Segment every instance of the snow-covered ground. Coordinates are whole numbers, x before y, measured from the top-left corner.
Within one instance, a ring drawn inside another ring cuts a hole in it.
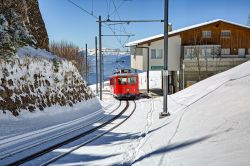
[[[6,113],[5,115],[1,115],[2,114],[4,113],[0,112],[0,135],[0,139],[14,136],[26,133],[31,132],[56,125],[74,120],[80,117],[86,116],[101,109],[102,107],[98,99],[94,98],[89,100],[80,102],[74,105],[73,107],[67,106],[61,107],[63,106],[56,105],[49,107],[42,111],[37,110],[33,112],[32,113],[26,110],[23,110],[18,117],[14,117],[14,116],[7,112]]]
[[[191,165],[189,166],[198,165],[250,165],[250,144],[249,142],[250,136],[250,61],[232,69],[209,78],[173,95],[168,96],[168,110],[172,115],[159,120],[159,114],[162,110],[162,98],[136,100],[137,108],[134,115],[122,125],[103,137],[85,147],[79,149],[62,159],[56,162],[55,165],[155,165]],[[67,149],[61,149],[62,152]]]
[[[184,90],[172,95],[168,96],[168,110],[172,115],[159,120],[159,114],[162,110],[163,98],[141,99],[136,101],[136,111],[127,121],[117,128],[93,142],[75,151],[54,163],[51,165],[159,165],[172,165],[176,166],[187,165],[193,166],[194,165],[250,165],[250,144],[249,142],[250,136],[250,61],[227,71],[216,75],[200,82]],[[91,100],[81,104],[75,111],[59,111],[52,115],[45,112],[44,116],[40,115],[36,118],[25,115],[17,119],[0,120],[1,131],[0,140],[1,146],[5,146],[4,141],[9,140],[9,145],[12,138],[16,138],[17,143],[19,137],[31,134],[32,135],[39,130],[60,125],[64,125],[69,121],[74,122],[78,118],[87,116],[103,107],[108,107],[117,103],[108,92],[104,92],[104,99],[101,103],[96,99]],[[159,85],[160,73],[154,73],[154,78],[151,79],[151,85]],[[57,149],[55,154],[61,154],[72,147],[63,148]],[[101,109],[102,113],[95,116],[97,118],[111,111],[109,109]],[[140,74],[140,79],[145,80],[146,74]],[[88,110],[86,113],[80,110]]]

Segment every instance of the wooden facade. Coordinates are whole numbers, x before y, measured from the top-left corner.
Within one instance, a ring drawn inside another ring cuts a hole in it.
[[[219,21],[206,25],[178,33],[181,37],[182,42],[182,46],[189,45],[221,45],[221,48],[230,48],[230,54],[233,55],[238,55],[238,49],[243,48],[245,48],[245,53],[250,55],[249,49],[250,47],[250,28],[248,28],[225,22],[221,21]],[[211,31],[211,37],[203,37],[202,34],[203,31]],[[221,31],[230,31],[230,36],[226,37],[221,36]],[[172,34],[175,35],[177,34]]]
[[[218,19],[203,23],[187,27],[169,32],[168,39],[169,37],[169,45],[170,45],[172,37],[180,37],[180,42],[175,46],[180,50],[178,53],[178,61],[180,64],[177,72],[169,75],[179,79],[171,78],[169,81],[177,91],[192,84],[218,73],[222,72],[250,60],[250,27],[227,21]],[[153,37],[147,38],[132,42],[132,45],[143,45],[149,47],[153,45],[157,42],[162,42],[161,46],[163,49],[163,44],[164,34]],[[169,53],[169,57],[172,56],[177,56],[177,54]],[[163,60],[158,64],[163,66]],[[184,81],[183,79],[183,75],[185,75]]]
[[[246,54],[250,55],[250,27],[240,25],[221,20],[217,20],[200,26],[198,25],[193,28],[191,27],[175,32],[176,31],[170,32],[169,33],[169,37],[180,35],[181,39],[181,46],[196,45],[221,45],[221,48],[230,48],[230,54],[233,55],[238,55],[238,49],[241,48],[245,48]],[[156,41],[161,40],[165,37],[162,36],[161,37],[155,38],[154,39],[139,43],[142,44],[146,44],[150,45],[151,43]],[[205,31],[211,31],[211,36],[210,38],[206,38],[202,37],[202,32]],[[230,36],[226,37],[221,37],[221,32],[227,30],[231,31],[230,32]]]

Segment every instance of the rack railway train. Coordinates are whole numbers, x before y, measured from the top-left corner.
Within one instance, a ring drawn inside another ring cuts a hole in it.
[[[139,85],[138,81],[139,81],[137,73],[133,73],[130,69],[123,69],[119,71],[114,73],[110,78],[110,88],[111,94],[115,97],[119,99],[121,99],[126,98],[124,99],[131,98],[137,98],[139,95]]]

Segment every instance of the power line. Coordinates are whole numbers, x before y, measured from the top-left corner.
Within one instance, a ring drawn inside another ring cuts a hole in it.
[[[118,5],[117,10],[123,5],[125,1],[123,1]],[[112,16],[115,12],[116,10],[114,8],[113,12],[111,12],[110,16]]]
[[[94,15],[94,14],[89,12],[83,8],[72,1],[70,0],[66,0],[71,3],[80,9],[88,14],[96,19],[98,19],[98,17]]]
[[[96,15],[95,16],[93,12],[90,12],[80,6],[71,0],[66,0],[75,6],[91,16],[96,19],[98,19],[98,17]],[[105,23],[103,24],[107,25],[107,27],[114,35],[117,33],[114,31],[117,31],[117,29],[113,30],[109,24]],[[120,40],[119,40],[117,36],[115,36],[115,37],[119,44],[123,47],[124,47]]]
[[[107,19],[109,19],[110,15],[109,17],[110,9],[110,0],[106,0],[107,7],[107,11],[108,15],[107,14]],[[108,3],[108,1],[109,1],[109,2]]]
[[[118,11],[115,3],[114,4],[114,0],[112,0],[112,2],[116,12],[119,19],[120,21],[121,19],[121,18]],[[125,33],[126,33],[126,31],[123,24],[121,24]]]
[[[121,18],[119,14],[118,10],[114,1],[115,0],[112,0],[113,5],[115,10],[114,10],[117,14],[119,20],[121,21]],[[123,48],[126,42],[129,38],[130,37],[129,35],[123,44],[120,37],[120,40],[119,40]],[[126,31],[123,23],[122,25],[121,23],[120,28],[123,28],[123,32],[126,33],[128,32]]]

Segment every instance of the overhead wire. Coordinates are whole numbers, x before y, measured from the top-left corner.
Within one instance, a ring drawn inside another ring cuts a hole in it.
[[[71,0],[66,0],[75,6],[83,11],[96,19],[97,19],[99,18],[95,15],[94,14],[93,12],[90,12],[85,9],[77,4]],[[114,31],[117,31],[117,29],[112,29],[110,25],[106,23],[103,23],[108,26],[106,26],[113,34],[114,35],[117,33]],[[119,40],[117,36],[115,36],[116,39],[120,45],[124,48],[124,44],[122,44],[120,40]]]
[[[117,10],[118,10],[121,6],[122,8],[122,4],[123,5],[125,1],[123,1],[118,5]],[[115,12],[116,10],[114,9],[110,14],[111,17]]]
[[[114,6],[114,10],[117,14],[119,21],[121,21],[121,18],[116,5],[114,1],[115,0],[112,0],[113,6]],[[129,35],[124,43],[123,44],[120,37],[120,40],[119,40],[123,48],[124,48],[125,43],[127,42],[130,36]],[[128,32],[125,30],[124,24],[121,24],[120,27],[120,29],[123,28],[123,32],[126,33]]]

